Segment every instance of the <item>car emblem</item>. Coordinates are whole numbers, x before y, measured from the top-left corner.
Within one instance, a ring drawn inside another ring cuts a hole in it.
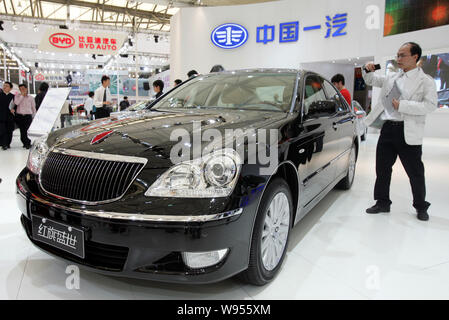
[[[242,26],[238,24],[232,23],[227,23],[229,24],[224,24],[217,27],[213,30],[211,35],[211,39],[214,45],[223,49],[233,49],[241,46],[247,41],[248,37],[248,31]]]
[[[95,136],[91,141],[91,145],[99,143],[106,139],[106,138],[114,132],[113,130],[108,130],[110,131],[106,131]]]

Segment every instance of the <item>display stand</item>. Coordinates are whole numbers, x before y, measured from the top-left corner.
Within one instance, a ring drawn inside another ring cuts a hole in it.
[[[47,92],[43,101],[39,109],[34,118],[28,131],[28,136],[32,141],[38,137],[49,133],[52,129],[70,92],[71,88],[51,88]]]

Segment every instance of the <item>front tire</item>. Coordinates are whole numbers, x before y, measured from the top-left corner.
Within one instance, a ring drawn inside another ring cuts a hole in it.
[[[248,269],[241,274],[241,278],[246,282],[255,285],[261,286],[266,284],[273,279],[281,267],[287,250],[290,231],[292,225],[293,207],[291,193],[288,184],[282,178],[274,178],[267,187],[260,204],[258,210],[251,242],[250,256]]]

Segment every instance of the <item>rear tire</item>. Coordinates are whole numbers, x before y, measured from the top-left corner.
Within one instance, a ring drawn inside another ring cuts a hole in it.
[[[367,130],[366,128],[365,131],[363,135],[361,137],[361,141],[365,141],[366,140]]]
[[[240,274],[240,278],[244,281],[253,285],[261,286],[267,284],[276,276],[282,265],[287,250],[290,231],[292,225],[293,207],[291,193],[288,184],[282,178],[274,178],[267,187],[260,203],[252,235],[249,264],[248,268]]]
[[[340,189],[345,190],[349,190],[353,184],[355,173],[357,156],[356,158],[356,148],[354,143],[351,148],[348,165],[347,175],[337,184],[337,188]]]

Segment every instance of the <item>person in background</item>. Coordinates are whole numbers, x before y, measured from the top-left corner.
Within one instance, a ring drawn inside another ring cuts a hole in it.
[[[30,149],[31,145],[31,140],[27,137],[27,132],[32,122],[33,118],[36,113],[35,102],[34,98],[28,94],[28,90],[25,84],[20,84],[19,86],[20,94],[17,94],[14,99],[14,103],[18,106],[15,112],[15,120],[20,130],[21,140],[25,149]]]
[[[345,88],[345,79],[343,75],[341,74],[337,74],[332,77],[331,81],[336,88],[338,89],[345,99],[349,105],[350,107],[352,102],[351,99],[350,91]]]
[[[66,119],[70,127],[71,123],[71,116],[73,112],[73,110],[71,106],[71,102],[67,99],[64,103],[62,108],[61,111],[60,116],[61,124],[61,128],[64,128],[65,126]]]
[[[157,99],[161,96],[163,95],[164,84],[162,80],[157,80],[153,82],[153,88],[156,94],[155,97]]]
[[[12,82],[5,82],[3,85],[3,89],[0,93],[0,145],[4,151],[9,148],[12,140],[12,135],[14,128],[14,118],[12,113],[12,109],[14,105],[14,95],[10,92],[12,88]]]
[[[219,72],[225,71],[226,70],[222,67],[224,66],[219,65],[215,65],[211,68],[210,73]]]
[[[174,87],[175,87],[181,84],[182,82],[182,80],[181,79],[178,79],[174,80]]]
[[[36,112],[38,110],[49,88],[49,87],[48,83],[44,82],[42,82],[39,87],[38,92],[38,93],[35,97]]]
[[[93,111],[94,99],[93,101],[94,93],[95,92],[91,91],[88,94],[88,98],[86,99],[84,103],[84,107],[86,114],[86,116],[90,119],[92,119]]]
[[[95,90],[94,99],[94,104],[96,108],[95,118],[97,119],[109,117],[110,115],[110,109],[109,109],[112,104],[112,97],[109,88],[110,82],[110,78],[105,75],[101,79],[101,86]]]
[[[195,70],[190,70],[187,74],[187,76],[189,79],[194,77],[198,76],[198,72]]]
[[[125,96],[123,101],[120,102],[120,111],[122,111],[126,109],[130,106],[130,104],[128,100],[128,98],[129,97]]]

